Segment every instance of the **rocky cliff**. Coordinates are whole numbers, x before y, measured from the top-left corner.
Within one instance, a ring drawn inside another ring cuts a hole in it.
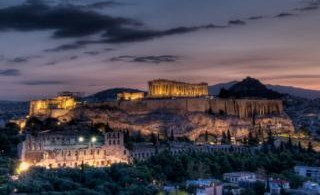
[[[81,108],[75,110],[71,113],[73,118],[80,118],[94,124],[108,124],[112,129],[121,130],[128,130],[134,132],[139,132],[144,135],[149,135],[152,133],[159,134],[162,136],[167,136],[173,133],[175,137],[187,137],[191,140],[195,140],[201,135],[207,132],[220,138],[224,132],[230,131],[231,135],[237,138],[243,138],[248,136],[249,131],[258,127],[261,128],[270,130],[276,133],[290,133],[294,131],[294,129],[290,119],[284,115],[258,117],[253,124],[252,118],[242,118],[231,116],[226,116],[216,115],[200,112],[194,112],[180,113],[168,112],[164,110],[160,110],[144,114],[129,114],[123,110],[112,108],[100,108],[80,109]]]

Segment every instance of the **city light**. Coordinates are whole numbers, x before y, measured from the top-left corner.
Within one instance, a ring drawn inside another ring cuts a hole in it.
[[[82,136],[78,138],[79,143],[80,142],[83,142],[84,140],[84,136],[83,138]]]
[[[91,140],[92,143],[94,143],[98,140],[97,139],[96,137],[92,137]]]
[[[17,173],[20,174],[27,171],[30,167],[29,163],[25,162],[22,162],[18,165],[20,166],[17,168]]]

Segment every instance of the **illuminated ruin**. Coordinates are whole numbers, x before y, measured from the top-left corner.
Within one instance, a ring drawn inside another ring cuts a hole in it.
[[[36,166],[49,168],[70,167],[79,167],[83,164],[96,167],[101,167],[108,166],[114,163],[129,163],[129,151],[125,148],[123,140],[123,133],[119,132],[109,132],[104,134],[104,140],[102,141],[95,137],[86,137],[70,132],[44,132],[38,134],[35,136],[31,135],[27,135],[26,140],[21,144],[19,154],[20,152],[20,158],[23,163],[29,167]]]
[[[29,116],[34,116],[42,118],[50,118],[48,117],[57,118],[67,113],[71,110],[75,108],[76,108],[77,103],[76,99],[73,95],[69,94],[61,94],[56,97],[51,99],[35,100],[31,101],[30,104]]]
[[[129,101],[136,100],[140,100],[144,98],[144,92],[121,92],[123,93],[118,93],[117,96],[117,100],[124,100]]]
[[[192,84],[181,82],[180,82],[161,79],[157,80],[154,80],[149,82],[149,90],[148,97],[153,98],[157,98],[176,97],[193,97],[208,96],[208,84],[206,83]]]

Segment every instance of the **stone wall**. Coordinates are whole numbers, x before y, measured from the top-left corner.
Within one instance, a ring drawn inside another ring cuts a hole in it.
[[[283,113],[283,106],[281,100],[267,100],[233,99],[214,99],[202,97],[197,98],[190,98],[168,99],[146,99],[138,101],[129,101],[107,102],[100,104],[88,104],[87,107],[99,107],[106,106],[110,108],[114,108],[122,110],[130,114],[147,114],[151,112],[159,111],[164,110],[170,112],[178,113],[195,112],[211,112],[217,114],[225,115],[236,116],[240,118],[248,118],[254,115],[259,116],[263,116],[273,114],[278,114],[278,115]]]
[[[120,132],[109,132],[105,134],[104,144],[96,142],[91,142],[84,140],[79,142],[79,135],[75,134],[67,134],[66,132],[54,133],[49,132],[44,134],[40,133],[36,136],[32,135],[27,135],[20,148],[20,160],[30,166],[38,166],[50,168],[69,167],[79,167],[83,163],[91,166],[102,167],[120,162],[127,163],[130,161],[130,157],[129,150],[126,149],[123,142],[123,134]]]

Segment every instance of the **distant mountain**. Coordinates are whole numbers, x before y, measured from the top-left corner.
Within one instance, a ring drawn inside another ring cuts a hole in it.
[[[117,94],[119,93],[126,92],[144,92],[142,91],[137,89],[125,88],[111,88],[113,89],[109,89],[102,91],[98,92],[92,95],[85,97],[84,100],[91,102],[101,102],[109,100],[115,100],[117,98]]]
[[[288,86],[274,85],[267,84],[266,86],[267,88],[282,94],[289,94],[289,95],[298,97],[311,99],[320,98],[320,90],[313,90],[300,88]],[[230,82],[224,83],[220,83],[215,85],[209,86],[209,94],[212,95],[217,96],[222,88],[229,89],[235,84],[239,82],[240,81],[232,81]]]
[[[209,86],[209,94],[211,95],[215,95],[215,96],[219,94],[221,89],[223,88],[228,89],[234,85],[235,84],[239,82],[237,81],[232,81],[230,82],[224,83],[220,83],[215,85]]]
[[[309,99],[313,99],[320,98],[320,91],[318,90],[312,90],[300,88],[293,87],[289,86],[271,85],[266,85],[268,88],[273,90],[284,94],[288,94],[293,96],[305,98]]]

